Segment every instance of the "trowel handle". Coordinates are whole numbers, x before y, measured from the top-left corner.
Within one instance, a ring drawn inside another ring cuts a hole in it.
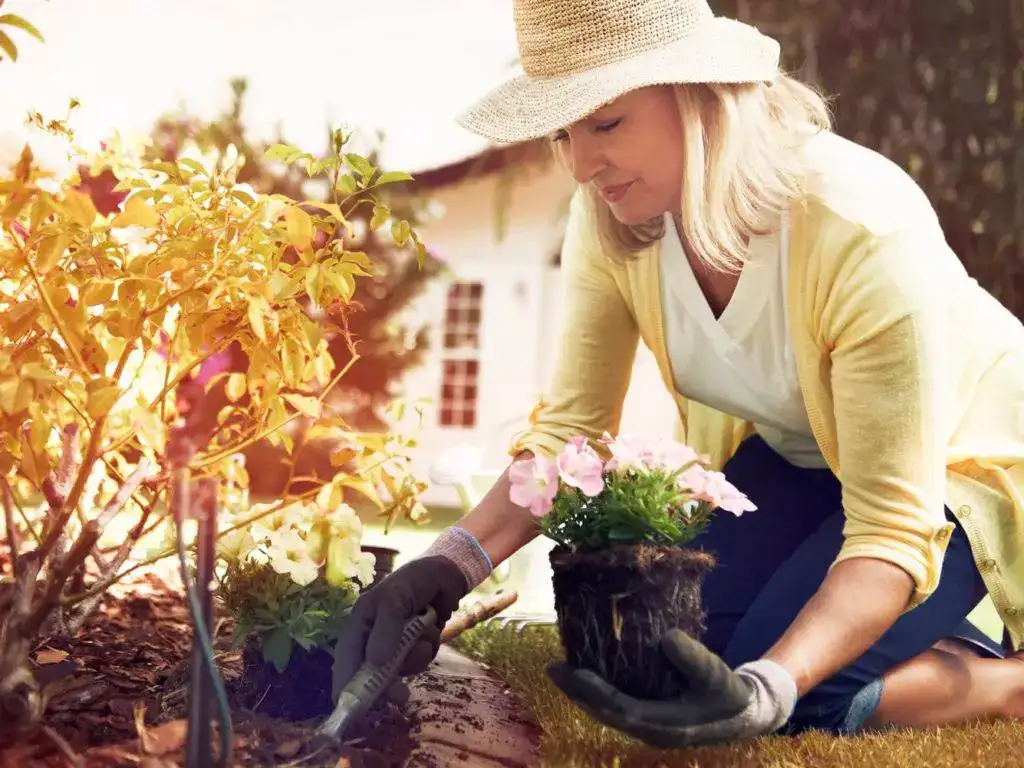
[[[384,666],[376,666],[365,662],[344,689],[366,704],[367,708],[383,693],[394,678],[411,649],[420,639],[427,628],[437,623],[436,611],[429,605],[424,612],[414,617],[407,622],[400,637],[394,656]]]

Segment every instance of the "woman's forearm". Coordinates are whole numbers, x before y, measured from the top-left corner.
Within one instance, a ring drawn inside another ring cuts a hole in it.
[[[819,589],[799,614],[787,631],[765,656],[786,668],[794,678],[799,696],[803,695],[862,655],[893,625],[906,608],[914,587],[911,577],[901,568],[885,561],[867,558],[852,558],[834,566]]]
[[[460,521],[458,525],[474,536],[487,553],[495,567],[539,534],[539,523],[528,510],[513,503],[510,498],[510,483],[507,469],[475,508]],[[523,452],[516,459],[527,459],[533,457],[531,452]]]

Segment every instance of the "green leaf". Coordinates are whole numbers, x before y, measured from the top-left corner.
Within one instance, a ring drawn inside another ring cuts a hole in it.
[[[279,673],[283,673],[287,667],[292,651],[293,642],[287,627],[280,626],[263,639],[262,646],[263,658],[274,665]]]
[[[622,541],[637,538],[637,531],[631,528],[617,526],[609,530],[608,535],[609,539],[616,541]]]
[[[408,173],[401,171],[389,171],[381,174],[381,175],[376,182],[379,185],[409,181],[413,181],[414,177]]]
[[[265,158],[274,160],[287,161],[297,154],[301,154],[301,151],[289,145],[278,143],[267,149],[264,155]]]
[[[0,16],[0,24],[19,28],[36,38],[40,42],[45,42],[42,35],[36,27],[22,17],[12,14],[4,14]]]
[[[396,245],[400,247],[404,247],[408,241],[411,233],[411,229],[408,221],[402,220],[397,220],[392,223],[391,232]]]
[[[365,252],[359,251],[347,251],[342,254],[342,263],[354,263],[367,270],[372,270],[374,266],[373,262]]]
[[[233,189],[230,194],[230,196],[252,207],[256,202],[255,198],[246,191],[238,189]]]
[[[343,174],[339,176],[336,187],[342,193],[351,195],[357,192],[358,186],[354,178],[351,174]]]
[[[388,207],[380,204],[375,204],[372,217],[369,225],[372,230],[376,230],[385,224],[390,217],[391,213]]]
[[[324,272],[329,284],[335,289],[343,301],[349,301],[354,294],[355,288],[354,280],[351,275],[340,271],[330,271]]]
[[[344,156],[346,161],[356,172],[364,180],[373,175],[376,170],[372,163],[364,157],[355,153],[346,153]]]

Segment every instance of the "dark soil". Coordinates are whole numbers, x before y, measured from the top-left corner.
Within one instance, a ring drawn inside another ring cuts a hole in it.
[[[678,547],[658,547],[642,544],[621,546],[594,552],[573,553],[562,547],[553,548],[550,556],[558,625],[567,661],[576,666],[593,670],[630,696],[652,699],[665,699],[678,695],[685,685],[659,650],[660,639],[670,629],[677,628],[698,639],[704,630],[700,593],[704,576],[715,565],[713,556],[702,551]]]
[[[264,661],[257,643],[249,643],[243,649],[241,674],[235,683],[233,691],[239,704],[247,708],[256,708],[272,717],[296,721],[328,716],[332,709],[332,672],[333,658],[327,651],[316,649],[309,651],[298,647],[294,647],[287,667],[282,674],[271,664]]]

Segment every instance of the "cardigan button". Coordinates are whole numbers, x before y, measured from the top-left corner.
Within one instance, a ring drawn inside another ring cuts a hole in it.
[[[961,505],[958,510],[958,516],[962,518],[970,517],[972,511],[970,506],[966,505]]]
[[[1016,616],[1021,612],[1018,608],[1010,606],[1006,611],[1008,616]]]
[[[982,562],[982,568],[985,570],[991,570],[995,568],[997,564],[995,560],[990,557]]]

